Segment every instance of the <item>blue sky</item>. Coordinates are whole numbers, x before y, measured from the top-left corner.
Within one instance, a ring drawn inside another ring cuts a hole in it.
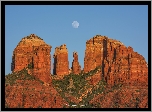
[[[122,5],[118,6],[114,5],[86,6],[81,5],[81,6],[71,5],[73,6],[57,6],[53,5],[43,6],[31,6],[25,5],[20,6],[10,5],[5,7],[5,68],[5,74],[11,73],[11,64],[13,51],[19,42],[22,38],[31,34],[35,34],[42,38],[48,44],[52,46],[51,53],[51,58],[54,53],[55,46],[56,47],[66,43],[69,54],[69,64],[70,64],[69,68],[71,67],[73,58],[73,51],[77,51],[79,56],[79,62],[83,68],[84,65],[84,57],[85,51],[86,41],[98,34],[107,36],[114,39],[119,40],[127,46],[133,47],[134,51],[144,56],[148,63],[148,6],[140,5],[142,6],[134,5],[129,6]],[[72,26],[73,21],[79,21],[79,28],[73,28]],[[53,64],[53,57],[52,61]]]

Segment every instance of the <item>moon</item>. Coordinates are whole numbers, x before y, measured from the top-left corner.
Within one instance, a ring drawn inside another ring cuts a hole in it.
[[[72,24],[73,28],[78,28],[79,27],[79,23],[77,21],[73,21]]]

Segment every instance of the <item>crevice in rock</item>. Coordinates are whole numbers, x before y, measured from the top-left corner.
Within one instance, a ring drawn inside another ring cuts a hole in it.
[[[102,77],[104,77],[104,69],[105,63],[104,65],[104,60],[102,60],[102,67],[101,65],[102,69]]]
[[[108,68],[108,74],[107,72],[108,76],[111,71],[111,67]]]
[[[129,53],[127,59],[128,61],[128,65],[130,65]]]
[[[32,67],[34,70],[34,60],[32,56]]]
[[[116,49],[114,47],[114,51],[113,60],[114,63],[116,60]]]
[[[53,70],[53,74],[56,75],[56,67],[57,59],[55,55],[54,60],[54,65]]]
[[[11,71],[14,71],[15,67],[15,56],[13,54],[11,66]]]
[[[107,60],[107,40],[105,38],[103,41],[103,61],[106,57]]]

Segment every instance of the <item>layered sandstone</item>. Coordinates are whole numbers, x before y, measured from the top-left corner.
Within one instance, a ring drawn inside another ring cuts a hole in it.
[[[142,85],[147,86],[148,82],[148,69],[147,64],[143,56],[139,54],[136,52],[134,52],[132,47],[127,47],[122,43],[119,41],[105,37],[107,36],[96,35],[96,36],[92,38],[86,42],[86,48],[84,62],[84,72],[88,72],[94,69],[98,66],[100,65],[102,66],[102,70],[101,74],[110,86],[121,83],[128,85]]]
[[[51,62],[51,55],[50,57],[51,46],[46,44],[42,39],[34,34],[30,34],[32,35],[22,38],[22,39],[14,50],[12,60],[12,71],[15,72],[22,70],[22,69],[27,67],[30,63],[32,65],[33,69],[29,70],[29,74],[30,73],[35,76],[42,80],[42,81],[47,82],[50,80]]]
[[[97,37],[99,38],[95,37],[87,41],[86,44],[85,56],[84,61],[84,72],[89,72],[89,71],[94,69],[98,66],[102,64],[102,61],[101,61],[103,57],[103,44],[102,42],[105,37],[101,36]]]
[[[66,47],[66,44],[61,45],[60,47],[56,47],[55,50],[55,52],[53,56],[54,60],[54,71],[53,71],[56,76],[57,74],[60,78],[60,76],[63,77],[64,75],[68,75],[69,73],[69,66],[68,55],[68,51]]]
[[[73,59],[74,57],[72,64],[72,70],[74,74],[79,74],[81,71],[81,67],[78,61],[78,53],[77,52],[73,52]]]

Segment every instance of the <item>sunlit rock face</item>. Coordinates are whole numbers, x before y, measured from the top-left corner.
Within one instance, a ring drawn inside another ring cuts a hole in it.
[[[109,85],[113,86],[114,85],[120,83],[132,85],[143,85],[147,86],[148,84],[148,67],[144,57],[136,52],[134,52],[132,47],[127,47],[122,43],[119,41],[106,37],[106,36],[97,35],[95,36],[86,42],[86,47],[84,61],[84,72],[86,72],[86,73],[94,69],[98,66],[101,65],[102,67],[102,69],[100,77],[103,76]]]
[[[27,64],[32,64],[33,68],[32,70],[29,70],[29,74],[30,73],[34,75],[42,80],[46,82],[50,80],[51,62],[51,58],[50,54],[52,46],[46,44],[42,39],[34,34],[32,34],[28,36],[23,38],[22,39],[18,44],[16,48],[14,50],[12,60],[12,71],[14,72],[19,71],[27,67],[29,65]]]
[[[69,66],[68,55],[68,51],[66,47],[66,44],[61,45],[60,47],[56,47],[55,50],[54,57],[53,55],[54,59],[54,74],[59,76],[60,78],[60,76],[63,77],[64,75],[68,75],[69,73]]]

